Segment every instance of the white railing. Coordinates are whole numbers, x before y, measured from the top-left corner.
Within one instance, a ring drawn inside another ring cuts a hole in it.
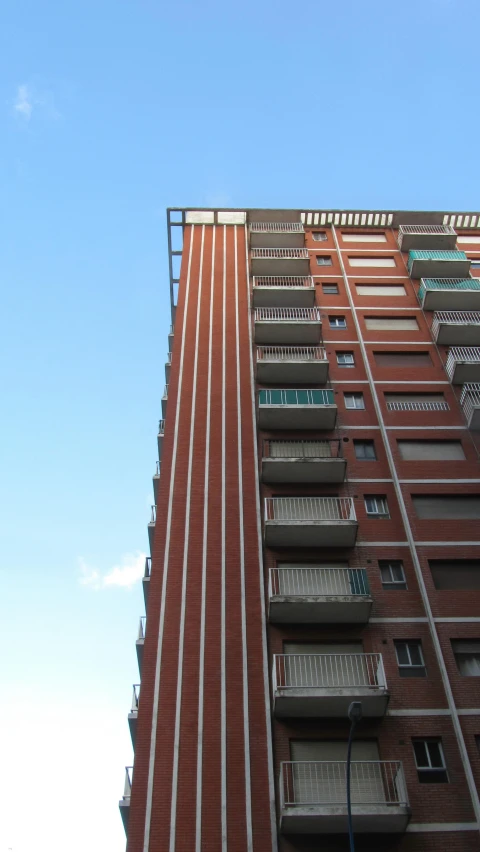
[[[133,766],[126,766],[125,769],[125,781],[124,788],[123,799],[129,799],[131,795],[131,791],[133,776]]]
[[[302,222],[276,222],[272,223],[268,222],[256,222],[254,223],[250,223],[250,233],[257,233],[269,232],[276,233],[304,233],[304,227]]]
[[[298,308],[278,307],[268,308],[265,307],[261,308],[255,308],[254,315],[255,322],[273,321],[288,322],[321,322],[321,313],[319,308]]]
[[[144,576],[145,578],[149,578],[151,573],[151,557],[147,556],[145,559],[145,565]]]
[[[251,248],[251,255],[252,259],[309,259],[309,251],[305,248]]]
[[[133,687],[132,703],[131,708],[131,712],[135,712],[138,711],[139,700],[140,690],[140,684],[134,684]]]
[[[281,808],[309,806],[329,806],[333,805],[346,806],[346,761],[290,761],[280,763],[280,784]],[[398,761],[352,761],[350,770],[351,786],[351,800],[354,805],[392,805],[408,807],[409,803],[402,763]]]
[[[440,324],[444,323],[456,325],[480,324],[480,312],[472,311],[466,311],[462,312],[458,311],[435,311],[433,315],[432,332],[435,338],[437,337]]]
[[[156,463],[156,471],[155,476],[159,476],[160,474],[160,461],[157,460]]]
[[[294,361],[326,361],[326,350],[322,347],[315,347],[311,346],[307,347],[281,346],[262,346],[257,348],[257,361],[285,361],[289,362]]]
[[[345,521],[356,521],[356,517],[353,499],[342,497],[270,497],[265,499],[265,521]]]
[[[169,384],[165,384],[163,394],[163,399],[168,398]]]
[[[470,422],[472,416],[475,408],[480,407],[480,383],[465,383],[463,386],[460,401],[468,422]]]
[[[399,248],[401,248],[404,235],[443,235],[456,236],[456,233],[450,225],[430,226],[412,225],[400,225],[398,232],[397,241]]]
[[[156,505],[152,505],[151,508],[151,518],[150,522],[151,524],[155,524],[156,522]]]
[[[309,596],[369,596],[370,592],[366,571],[362,568],[324,568],[313,566],[304,566],[297,568],[283,567],[278,565],[270,570],[269,581],[269,597],[276,596],[300,597]]]
[[[314,288],[313,276],[253,276],[253,287],[272,288],[287,287],[305,287]]]
[[[378,654],[359,653],[355,654],[294,654],[274,655],[272,677],[274,692],[278,689],[302,689],[363,688],[386,691],[386,683],[382,655]]]
[[[142,641],[145,639],[146,627],[146,616],[141,616],[140,618],[139,625],[139,629],[137,639],[137,641]]]
[[[168,352],[167,355],[167,364],[171,364],[172,362],[172,352]]]
[[[158,433],[162,435],[164,434],[165,430],[165,421],[164,419],[160,419],[159,422]]]
[[[449,349],[447,361],[445,367],[447,373],[450,379],[452,379],[454,374],[455,368],[457,363],[461,363],[480,364],[480,347],[453,347]]]
[[[340,440],[297,440],[278,440],[268,439],[263,441],[263,458],[282,458],[290,460],[301,459],[309,459],[340,458]]]
[[[387,402],[387,410],[392,411],[444,411],[449,410],[449,406],[446,401],[404,402],[395,402]]]

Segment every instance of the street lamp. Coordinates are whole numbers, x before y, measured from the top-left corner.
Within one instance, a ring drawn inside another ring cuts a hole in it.
[[[351,807],[351,752],[354,732],[357,724],[362,718],[362,706],[361,702],[352,702],[349,706],[347,714],[351,722],[348,742],[347,755],[346,780],[348,829],[349,835],[350,852],[355,852]]]

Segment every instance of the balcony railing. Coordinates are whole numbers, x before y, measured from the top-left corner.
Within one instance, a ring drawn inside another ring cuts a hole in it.
[[[131,713],[138,712],[139,698],[140,694],[140,690],[141,684],[134,684],[133,687],[132,702],[131,709]]]
[[[420,304],[422,304],[428,291],[448,291],[452,292],[459,291],[480,290],[480,280],[469,278],[422,278],[420,287],[417,294]]]
[[[169,383],[168,385],[168,383],[164,385],[163,398],[168,398]]]
[[[304,233],[304,227],[302,222],[276,222],[272,223],[266,222],[256,222],[254,223],[250,223],[250,233],[257,233],[267,232],[278,233]]]
[[[263,389],[259,391],[259,406],[273,406],[284,405],[293,406],[297,405],[301,406],[308,405],[334,405],[335,402],[333,390],[327,389]]]
[[[312,322],[321,323],[321,313],[319,308],[309,308],[265,307],[263,308],[256,308],[254,312],[254,318],[256,323],[261,322],[276,322],[299,323]]]
[[[149,579],[151,574],[151,557],[146,556],[145,561],[144,579]]]
[[[418,272],[422,270],[427,271],[426,266],[433,276],[438,266],[439,271],[445,267],[445,272],[450,264],[454,273],[459,265],[466,273],[469,268],[469,262],[465,252],[456,250],[445,251],[439,250],[409,250],[409,256],[407,266],[409,274],[413,277],[419,277]]]
[[[435,311],[432,324],[432,333],[435,341],[442,345],[478,345],[480,342],[480,311]]]
[[[460,403],[466,416],[469,427],[476,430],[480,428],[480,383],[465,383],[460,397]]]
[[[339,689],[352,688],[357,689],[386,690],[386,683],[383,664],[382,655],[377,653],[372,654],[362,653],[358,654],[296,654],[274,655],[274,659],[272,676],[274,693],[277,689]]]
[[[281,808],[305,807],[346,806],[346,761],[290,761],[281,763],[280,780]],[[369,806],[374,805],[402,806],[408,808],[409,804],[402,763],[398,761],[351,761],[351,800],[353,804]]]
[[[273,276],[253,276],[253,288],[295,288],[302,287],[309,288],[314,287],[313,276]]]
[[[137,641],[144,641],[146,632],[146,616],[141,616],[140,619],[139,623],[139,627]]]
[[[476,311],[435,311],[432,324],[432,331],[436,337],[440,323],[445,323],[457,325],[474,324],[480,324],[480,312]]]
[[[271,497],[265,499],[265,519],[272,521],[356,521],[356,514],[352,498],[336,497]]]
[[[466,382],[470,379],[477,379],[480,375],[480,347],[475,347],[450,347],[445,367],[448,376],[453,384],[462,384]]]
[[[399,248],[405,252],[411,249],[424,247],[434,249],[443,247],[448,248],[454,248],[456,241],[456,233],[450,225],[429,226],[411,225],[402,225],[399,227],[397,240]]]
[[[123,798],[125,800],[130,799],[131,794],[131,790],[133,778],[133,766],[126,766],[125,769],[125,780]]]
[[[251,255],[252,259],[302,259],[309,260],[309,251],[305,248],[251,248]]]
[[[163,436],[165,432],[165,419],[160,419],[159,421],[158,434]]]
[[[270,570],[270,596],[306,597],[317,596],[325,597],[330,596],[370,596],[370,591],[366,571],[362,568],[324,568],[304,566],[300,568],[290,568],[278,566]]]
[[[290,460],[321,459],[339,458],[341,455],[341,445],[339,440],[326,440],[314,441],[302,440],[298,441],[292,440],[264,440],[263,445],[263,458],[286,459]]]
[[[156,506],[155,504],[151,506],[151,518],[150,522],[151,524],[155,524],[156,522]]]
[[[445,401],[440,401],[408,402],[387,402],[387,410],[390,411],[445,411],[449,410],[449,404]]]
[[[268,346],[259,346],[257,349],[257,361],[267,361],[271,362],[284,361],[288,362],[297,361],[303,362],[306,361],[326,361],[326,352],[325,348],[321,347]]]

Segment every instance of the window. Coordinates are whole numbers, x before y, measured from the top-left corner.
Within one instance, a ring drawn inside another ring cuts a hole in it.
[[[480,266],[480,260],[472,260],[471,263],[471,268],[479,268]]]
[[[464,243],[469,243],[473,244],[476,243],[480,243],[480,236],[478,235],[466,235],[464,236],[457,236],[457,243],[461,244]]]
[[[362,460],[376,460],[375,446],[373,440],[354,440],[354,445],[355,455],[357,459]]]
[[[418,330],[418,324],[415,317],[395,317],[373,316],[365,316],[365,325],[368,330],[375,330],[382,331],[390,330],[399,331]]]
[[[367,515],[371,517],[386,518],[390,518],[386,496],[382,495],[370,495],[365,497],[365,504]]]
[[[429,352],[425,351],[374,351],[373,354],[376,365],[380,367],[401,368],[408,368],[431,367],[432,361]]]
[[[336,284],[322,284],[322,290],[324,294],[329,294],[333,295],[339,293],[338,285]]]
[[[329,322],[329,326],[332,328],[338,328],[343,329],[347,328],[347,324],[345,316],[331,316],[331,314],[328,318]]]
[[[480,590],[480,560],[463,560],[428,560],[428,562],[435,588],[439,590]]]
[[[365,410],[365,405],[364,398],[362,393],[344,393],[345,408],[348,409]]]
[[[354,356],[353,352],[336,352],[337,360],[337,364],[342,367],[353,367],[355,363]]]
[[[406,581],[403,564],[400,560],[395,560],[393,561],[379,561],[379,565],[381,576],[383,589],[390,590],[396,589],[403,590],[407,589]]]
[[[421,642],[418,640],[409,640],[407,641],[395,641],[394,644],[399,670],[400,677],[407,678],[426,677],[426,670],[422,650]]]
[[[414,739],[413,746],[419,783],[447,783],[448,779],[441,741],[438,739]]]
[[[327,241],[327,236],[326,232],[322,232],[316,231],[318,232],[312,232],[312,237],[314,241],[323,242],[323,241]]]
[[[463,460],[465,457],[461,441],[421,440],[397,440],[397,444],[400,455],[403,460],[434,460],[438,461],[457,460]]]
[[[478,753],[480,754],[480,735],[475,735],[475,741]]]
[[[412,497],[413,506],[418,517],[422,519],[480,519],[480,496],[476,495],[424,495],[414,494]]]
[[[331,266],[332,264],[332,260],[331,256],[327,255],[317,255],[316,257],[316,261],[318,266]]]
[[[384,396],[388,410],[393,411],[444,411],[449,410],[449,406],[444,397],[443,393],[393,393],[385,392]]]
[[[342,240],[346,242],[386,242],[387,240],[385,233],[356,233],[353,232],[349,233],[342,233]]]
[[[357,295],[362,296],[387,297],[400,297],[406,295],[406,288],[402,285],[393,285],[357,284],[356,287]]]
[[[377,255],[372,257],[361,256],[357,257],[349,257],[348,259],[350,266],[355,267],[395,267],[396,265],[394,257],[383,256],[381,255]]]
[[[463,676],[472,677],[480,677],[480,640],[451,640],[452,648],[459,673]]]

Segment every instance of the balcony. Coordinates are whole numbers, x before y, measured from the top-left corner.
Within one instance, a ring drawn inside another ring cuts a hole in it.
[[[340,454],[341,445],[339,440],[320,440],[316,441],[300,440],[264,440],[263,445],[262,470],[262,478],[264,482],[273,483],[338,483],[344,481],[346,470],[346,461]]]
[[[273,223],[263,222],[250,223],[250,245],[252,248],[277,247],[285,248],[296,247],[304,247],[305,234],[302,222],[277,222]]]
[[[277,547],[336,547],[349,548],[354,546],[356,540],[358,525],[352,498],[328,497],[273,497],[265,499],[265,545]]]
[[[457,237],[456,233],[450,225],[432,226],[423,226],[401,225],[398,231],[397,242],[401,251],[408,251],[416,249],[433,250],[455,250]]]
[[[438,251],[410,250],[407,264],[409,275],[413,278],[431,277],[448,278],[463,277],[469,275],[470,265],[471,262],[463,251]]]
[[[346,797],[346,761],[298,761],[280,763],[280,829],[283,834],[348,834],[348,823]],[[410,817],[410,810],[402,763],[398,761],[351,761],[351,795],[353,832],[361,833],[400,834],[406,830]]]
[[[464,385],[460,398],[460,403],[462,406],[467,422],[469,428],[474,431],[480,431],[480,383],[468,383]]]
[[[254,310],[255,342],[259,344],[304,345],[318,344],[321,339],[321,314],[318,308],[258,308]]]
[[[315,288],[312,276],[253,276],[253,307],[312,307],[315,303]]]
[[[169,385],[165,383],[163,395],[161,399],[162,415],[162,416],[165,420],[166,417],[167,407],[168,395]]]
[[[445,367],[447,373],[452,383],[456,385],[470,383],[480,382],[480,347],[452,347],[449,351]]]
[[[386,406],[388,411],[417,412],[425,412],[448,411],[450,407],[446,401],[422,401],[416,402],[400,401],[398,402],[393,401],[387,402]]]
[[[263,346],[257,348],[257,380],[262,383],[280,383],[295,384],[296,382],[305,383],[323,384],[327,381],[329,364],[327,358],[325,349],[321,347],[297,347]]]
[[[159,424],[157,437],[158,451],[159,459],[161,460],[163,446],[163,442],[165,430],[165,419],[160,419]]]
[[[145,606],[147,606],[148,602],[149,587],[150,583],[151,567],[151,557],[146,556],[145,561],[145,565],[144,576],[142,580],[143,591]]]
[[[151,517],[150,521],[148,525],[148,532],[150,549],[151,553],[153,551],[156,520],[156,505],[151,505]]]
[[[296,568],[278,566],[270,570],[269,583],[269,619],[271,623],[310,624],[366,624],[369,620],[372,603],[366,571],[361,568],[326,568],[304,565]]]
[[[310,275],[310,257],[307,248],[284,248],[266,247],[264,248],[251,248],[251,271],[252,275],[268,276],[273,275]]]
[[[173,348],[174,334],[174,326],[172,325],[171,324],[168,336],[168,340],[169,350],[171,352]]]
[[[480,345],[480,312],[466,311],[462,312],[458,311],[439,311],[434,313],[432,328],[433,337],[437,344],[452,346],[450,345],[471,346]]]
[[[124,793],[122,798],[119,802],[119,808],[125,832],[127,835],[129,817],[130,805],[131,790],[133,775],[133,766],[129,766],[125,768],[125,776]]]
[[[424,310],[451,310],[466,311],[480,309],[480,280],[469,278],[448,279],[442,278],[423,278],[417,294],[419,303]]]
[[[139,629],[136,644],[137,659],[140,673],[141,669],[143,660],[143,652],[146,630],[146,616],[141,616],[139,624]]]
[[[135,749],[136,734],[137,730],[138,710],[139,699],[140,689],[140,684],[133,684],[133,692],[131,709],[128,716],[128,721],[132,743],[132,744]]]
[[[170,351],[167,355],[167,360],[165,364],[165,380],[167,384],[170,382],[170,377],[172,358],[172,354]]]
[[[347,720],[347,713],[350,702],[357,700],[362,702],[363,717],[381,717],[385,715],[389,699],[381,654],[292,654],[274,655],[272,678],[274,713],[277,718],[300,717],[332,718],[336,716]]]
[[[158,500],[158,489],[160,481],[160,463],[158,460],[156,463],[156,471],[153,477],[153,486],[155,502],[156,504]]]
[[[258,423],[260,428],[266,430],[297,430],[301,429],[330,430],[334,428],[337,410],[333,390],[327,389],[264,389],[259,391]]]

